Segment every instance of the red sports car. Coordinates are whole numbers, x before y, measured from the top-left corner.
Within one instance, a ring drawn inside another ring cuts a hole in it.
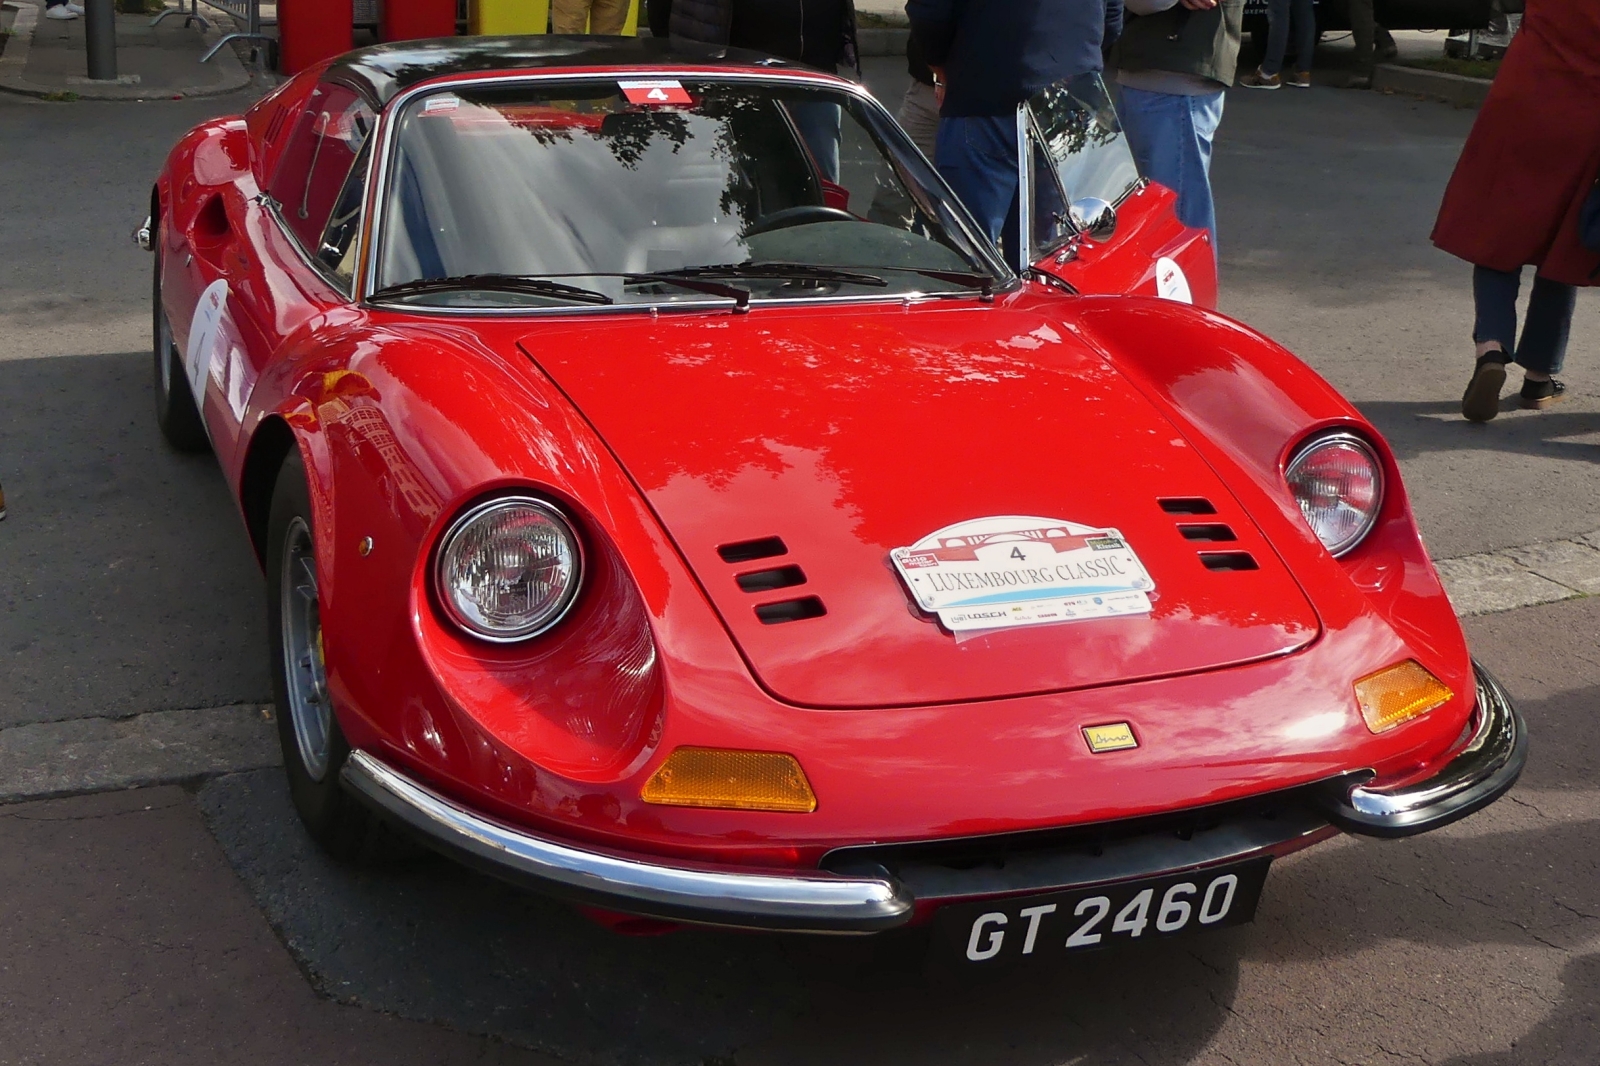
[[[757,57],[650,41],[526,38],[425,42],[360,50],[290,80],[247,113],[198,126],[170,154],[140,238],[154,250],[154,349],[159,422],[172,444],[217,454],[266,575],[279,728],[293,800],[309,832],[332,853],[359,853],[376,826],[395,822],[463,861],[612,916],[776,930],[861,933],[932,920],[973,963],[1150,939],[1249,920],[1272,859],[1345,831],[1387,837],[1425,831],[1475,811],[1510,789],[1526,757],[1524,726],[1501,688],[1474,663],[1419,537],[1391,452],[1359,412],[1280,346],[1214,312],[1215,268],[1207,237],[1174,221],[1171,193],[1138,179],[1097,78],[1051,88],[1018,112],[1023,206],[1018,271],[1006,262],[878,103],[857,84]]]

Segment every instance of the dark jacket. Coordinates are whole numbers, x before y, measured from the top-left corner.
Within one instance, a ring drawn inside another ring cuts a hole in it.
[[[947,117],[1002,116],[1043,87],[1070,76],[1103,68],[1101,49],[1107,14],[1105,0],[909,0],[906,11],[929,64],[945,68],[947,87],[941,113]]]
[[[1154,14],[1128,17],[1114,52],[1118,69],[1126,71],[1152,70],[1195,75],[1229,86],[1233,86],[1241,42],[1241,27],[1245,0],[1220,0],[1216,7],[1201,12],[1178,6]]]
[[[840,64],[859,70],[854,0],[649,0],[648,17],[652,35],[664,38],[668,36],[759,51],[834,72]]]

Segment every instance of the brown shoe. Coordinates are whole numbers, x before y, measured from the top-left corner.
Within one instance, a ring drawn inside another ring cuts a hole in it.
[[[1461,409],[1463,418],[1472,422],[1486,422],[1494,419],[1499,412],[1500,393],[1506,378],[1505,367],[1509,357],[1502,350],[1492,350],[1477,359],[1474,373],[1463,395]]]
[[[1240,85],[1247,88],[1273,90],[1279,89],[1282,85],[1282,77],[1278,75],[1266,75],[1258,67],[1257,70],[1246,74],[1238,79]]]
[[[1289,86],[1294,87],[1308,88],[1311,87],[1311,75],[1309,71],[1295,71],[1288,75],[1286,82]]]

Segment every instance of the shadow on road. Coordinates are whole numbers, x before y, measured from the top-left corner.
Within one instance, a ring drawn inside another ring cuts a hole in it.
[[[1600,1041],[1600,955],[1590,953],[1571,962],[1561,971],[1562,997],[1549,1016],[1509,1050],[1450,1059],[1439,1066],[1593,1066]]]
[[[220,778],[200,790],[201,807],[230,860],[313,982],[334,999],[500,1038],[574,1061],[653,1064],[748,1063],[995,1063],[1040,1066],[1081,1058],[1095,1063],[1142,1062],[1155,1066],[1188,1062],[1207,1044],[1226,1015],[1237,984],[1237,931],[1192,941],[977,976],[930,960],[932,937],[916,932],[867,938],[784,937],[689,929],[657,938],[627,938],[600,928],[563,905],[517,891],[441,859],[426,858],[385,868],[356,869],[332,863],[315,850],[299,827],[277,771]],[[1221,961],[1207,963],[1188,948],[1207,942]]]
[[[1514,390],[1502,399],[1502,414],[1491,423],[1469,423],[1460,417],[1460,400],[1407,402],[1395,401],[1370,401],[1359,404],[1361,410],[1381,432],[1402,462],[1427,453],[1455,450],[1490,450],[1593,463],[1600,462],[1600,412],[1556,408],[1542,412],[1522,411]],[[1520,388],[1520,378],[1513,369],[1510,382]],[[1462,375],[1463,387],[1471,366]],[[1593,440],[1572,439],[1595,435]]]

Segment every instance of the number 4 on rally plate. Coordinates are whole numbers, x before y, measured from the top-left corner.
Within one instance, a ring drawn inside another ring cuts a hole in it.
[[[692,98],[677,80],[632,80],[617,83],[630,103],[657,105],[692,104]]]

